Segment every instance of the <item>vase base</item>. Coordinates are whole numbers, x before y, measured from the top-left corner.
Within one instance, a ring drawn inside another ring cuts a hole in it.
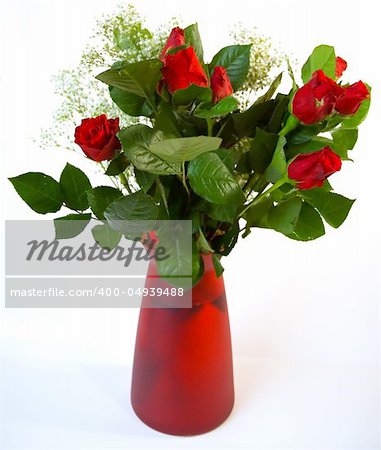
[[[214,430],[221,426],[230,416],[234,407],[234,401],[228,411],[221,417],[213,422],[197,427],[185,427],[182,429],[177,426],[173,427],[163,424],[156,420],[151,420],[139,412],[132,402],[132,406],[135,413],[138,418],[146,425],[150,428],[161,433],[169,435],[186,437],[191,436],[195,436],[205,434]]]

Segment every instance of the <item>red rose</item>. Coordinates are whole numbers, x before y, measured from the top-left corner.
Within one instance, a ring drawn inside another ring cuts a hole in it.
[[[292,161],[288,167],[288,174],[289,178],[297,181],[297,187],[300,189],[309,189],[322,186],[324,180],[334,173],[341,169],[341,160],[339,156],[332,151],[328,146],[316,152],[306,154],[300,154]]]
[[[199,61],[193,48],[189,46],[188,48],[179,50],[174,54],[170,54],[165,57],[164,66],[161,70],[163,75],[164,80],[170,93],[173,93],[179,89],[183,89],[193,84],[204,87],[208,87],[208,79]]]
[[[114,156],[116,151],[122,147],[116,135],[119,130],[119,118],[111,119],[107,119],[106,115],[103,114],[95,118],[91,118],[83,119],[80,126],[76,127],[75,132],[75,143],[79,145],[88,158],[98,162],[112,159]]]
[[[147,233],[143,233],[141,237],[142,242],[144,243],[148,243],[153,242],[156,246],[159,241],[156,231],[157,230],[152,230]]]
[[[368,99],[370,94],[366,85],[361,81],[357,82],[344,88],[343,94],[338,98],[335,105],[335,109],[339,114],[344,115],[351,115],[355,113],[359,108],[363,100]]]
[[[213,97],[212,99],[215,103],[227,96],[229,96],[233,93],[233,89],[229,78],[227,72],[225,68],[220,66],[216,66],[211,77],[211,88],[213,93]]]
[[[173,28],[167,40],[166,44],[161,53],[160,58],[163,62],[167,53],[167,52],[177,47],[185,45],[185,41],[184,30],[178,27],[174,28]]]
[[[344,59],[339,56],[337,56],[336,59],[336,64],[335,75],[336,79],[340,78],[347,67],[347,63]]]
[[[326,118],[333,110],[337,99],[343,92],[343,88],[335,83],[335,81],[325,75],[322,70],[318,70],[313,75],[310,81],[296,91],[292,104],[292,111],[295,116],[300,122],[308,125],[320,122]]]

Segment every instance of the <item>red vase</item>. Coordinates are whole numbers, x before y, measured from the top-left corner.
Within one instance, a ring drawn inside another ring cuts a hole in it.
[[[203,256],[205,271],[203,277],[192,290],[193,307],[189,308],[141,308],[136,341],[132,380],[131,401],[135,412],[142,421],[154,429],[168,434],[185,436],[205,433],[219,426],[229,415],[233,407],[234,395],[231,340],[227,305],[223,277],[216,277],[211,256]],[[146,288],[155,287],[162,281],[151,277],[157,275],[155,262],[151,261],[147,277]],[[143,302],[148,302],[150,298],[143,298]]]

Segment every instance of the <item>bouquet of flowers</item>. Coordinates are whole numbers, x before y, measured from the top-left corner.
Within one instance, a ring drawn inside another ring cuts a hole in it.
[[[221,49],[209,63],[205,62],[198,28],[196,24],[183,29],[175,27],[156,58],[137,61],[118,61],[95,78],[109,86],[110,97],[123,114],[136,119],[135,123],[120,127],[120,117],[108,117],[104,114],[82,120],[73,133],[75,140],[87,158],[99,164],[115,186],[92,186],[85,172],[67,163],[58,181],[40,172],[30,172],[10,179],[17,192],[34,211],[42,214],[58,212],[63,206],[73,211],[55,220],[56,239],[79,235],[93,217],[101,221],[91,230],[99,246],[112,250],[131,230],[124,226],[137,220],[156,224],[161,221],[189,220],[192,225],[192,252],[185,254],[178,242],[172,243],[172,256],[149,267],[145,290],[160,295],[157,286],[168,286],[165,274],[178,275],[175,269],[183,267],[185,258],[190,263],[192,278],[192,301],[189,308],[152,308],[149,299],[140,312],[132,380],[132,405],[138,416],[151,427],[170,434],[187,435],[204,433],[221,424],[231,412],[234,401],[232,358],[229,322],[222,273],[221,257],[230,254],[240,235],[246,237],[254,227],[273,229],[292,239],[303,241],[316,239],[325,233],[324,221],[337,229],[345,220],[354,201],[335,192],[327,179],[340,170],[356,143],[359,126],[366,116],[370,105],[370,87],[361,81],[350,84],[342,80],[347,64],[330,45],[317,46],[301,69],[301,81],[288,69],[293,86],[287,94],[277,93],[283,76],[279,74],[264,93],[247,108],[240,108],[238,100],[244,86],[250,89],[247,79],[250,65],[250,45],[232,45]],[[162,239],[149,229],[137,235],[148,248]],[[167,232],[167,244],[176,239]]]
[[[119,117],[109,118],[104,114],[97,117],[85,118],[75,130],[75,141],[86,157],[100,164],[116,186],[91,186],[89,179],[81,170],[67,163],[58,181],[40,172],[30,172],[9,179],[21,198],[36,212],[42,214],[58,212],[63,206],[73,211],[55,222],[80,220],[79,233],[91,218],[95,217],[103,222],[92,230],[99,244],[109,247],[117,245],[122,234],[116,223],[121,220],[157,220],[188,219],[192,221],[193,243],[192,271],[195,284],[201,278],[203,271],[203,254],[211,254],[217,275],[222,273],[221,257],[229,254],[240,235],[247,236],[254,227],[273,229],[292,239],[306,241],[318,238],[325,233],[323,220],[335,228],[340,226],[346,218],[354,201],[335,192],[327,179],[342,168],[342,162],[351,160],[348,153],[354,148],[358,134],[358,127],[366,117],[370,102],[370,87],[361,81],[352,84],[342,81],[347,62],[335,54],[334,48],[325,44],[316,47],[302,68],[301,84],[289,67],[292,87],[288,94],[277,93],[283,74],[278,75],[265,92],[248,108],[240,110],[236,94],[245,82],[250,64],[250,45],[231,45],[220,50],[209,63],[204,61],[203,49],[197,25],[193,24],[184,29],[174,28],[157,58],[135,62],[116,61],[111,68],[99,74],[96,78],[109,86],[110,97],[122,113],[138,119],[138,123],[120,129]]]

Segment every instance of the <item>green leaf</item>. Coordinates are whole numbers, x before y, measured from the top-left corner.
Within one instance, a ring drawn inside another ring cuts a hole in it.
[[[238,205],[234,204],[228,204],[224,205],[211,203],[204,201],[201,206],[201,210],[212,219],[222,222],[230,223],[232,224],[236,221],[237,217],[238,209]]]
[[[358,137],[358,128],[348,129],[340,127],[331,133],[334,143],[344,147],[347,150],[352,150],[354,147],[357,141]]]
[[[271,100],[272,97],[278,88],[282,80],[283,72],[281,72],[272,82],[267,91],[261,96],[256,100],[255,104],[262,103]]]
[[[185,41],[189,46],[193,47],[197,56],[201,63],[202,61],[203,63],[203,50],[202,43],[197,23],[190,25],[184,29]]]
[[[328,192],[318,188],[316,189],[306,190],[301,192],[305,200],[319,211],[328,224],[337,229],[346,219],[352,206],[355,201],[338,194],[332,192]]]
[[[237,162],[237,152],[236,152],[232,149],[219,148],[218,150],[214,151],[214,153],[218,155],[221,160],[228,168],[233,175],[234,173],[234,169]]]
[[[186,88],[177,90],[173,95],[172,100],[173,104],[177,106],[186,106],[190,104],[197,100],[199,101],[210,102],[212,98],[212,90],[207,87],[203,87],[193,84],[192,84]]]
[[[288,160],[291,159],[299,154],[306,154],[315,152],[320,150],[327,146],[331,148],[336,154],[340,156],[343,161],[348,159],[347,147],[341,143],[337,140],[332,140],[321,136],[317,136],[309,141],[308,142],[287,148],[285,152]]]
[[[185,136],[185,137],[198,135],[199,134],[196,126],[192,123],[184,119],[178,112],[173,109],[170,103],[165,102],[161,102],[159,108],[155,121],[155,129],[163,132],[165,138],[172,138]]]
[[[157,177],[156,175],[148,172],[142,171],[138,169],[135,168],[134,172],[135,172],[136,181],[144,192],[147,193],[153,185],[154,184]]]
[[[110,96],[114,103],[125,113],[129,115],[134,117],[143,116],[150,117],[153,112],[152,108],[148,105],[145,98],[141,96],[135,94],[118,88],[114,86],[109,87]]]
[[[293,131],[287,135],[287,141],[290,146],[299,145],[297,144],[302,144],[309,141],[318,135],[322,131],[324,127],[323,123],[320,124],[303,126],[301,125]]]
[[[182,50],[187,48],[189,47],[185,44],[186,45],[180,45],[176,47],[172,48],[171,48],[168,50],[167,50],[166,54],[169,55],[167,54],[171,55],[176,53],[180,50]]]
[[[87,194],[89,204],[92,211],[98,219],[103,220],[104,218],[104,213],[107,208],[111,203],[120,198],[124,196],[121,191],[112,187],[106,186],[98,186],[88,191]]]
[[[220,50],[213,58],[209,66],[210,68],[210,72],[211,74],[216,66],[221,66],[226,69],[233,88],[235,91],[240,88],[246,79],[248,73],[250,61],[250,53],[251,45],[231,45],[233,46],[228,46]]]
[[[233,114],[231,117],[234,123],[234,130],[235,134],[239,137],[250,137],[254,136],[257,127],[267,126],[277,104],[274,100],[270,100],[270,101],[262,103],[257,104],[253,104],[248,110],[242,113]]]
[[[190,215],[186,216],[186,220],[191,220],[192,222],[192,234],[196,233],[202,225],[202,222],[201,211],[197,209],[192,209],[189,214]]]
[[[164,259],[157,260],[157,265],[160,276],[164,278],[168,277],[172,278],[181,277],[191,277],[193,272],[193,249],[196,247],[189,230],[187,229],[187,225],[185,225],[185,229],[178,229],[183,225],[177,221],[171,222],[165,221],[157,227],[156,234],[159,241],[159,245],[165,249],[165,253],[168,257]],[[199,270],[199,266],[194,269]]]
[[[212,203],[223,204],[236,203],[238,204],[244,202],[244,196],[242,191],[237,182],[229,170],[215,153],[206,153],[199,156],[195,159],[191,161],[188,167],[188,176],[189,182],[193,190],[202,198]]]
[[[249,160],[251,168],[257,173],[263,174],[268,166],[271,162],[273,157],[274,151],[277,145],[278,137],[276,134],[266,132],[259,128],[258,127],[256,133],[249,151]]]
[[[200,227],[198,230],[198,239],[197,239],[199,250],[200,248],[200,252],[206,254],[213,253],[213,250],[210,245]]]
[[[216,137],[198,136],[196,137],[190,137],[170,139],[165,140],[154,143],[149,146],[149,151],[156,156],[169,163],[180,163],[184,161],[189,161],[204,153],[213,151],[219,148],[222,140]]]
[[[364,121],[367,116],[370,107],[371,99],[367,99],[362,102],[359,109],[358,110],[354,115],[344,118],[341,125],[344,128],[352,129],[356,128]],[[367,86],[370,92],[371,88],[368,84]]]
[[[329,132],[333,130],[342,122],[343,118],[343,117],[336,113],[334,113],[334,114],[326,119],[323,123],[324,125],[323,132]]]
[[[270,164],[267,168],[265,173],[267,181],[274,183],[284,176],[285,176],[287,169],[287,164],[285,154],[283,149],[286,142],[286,138],[282,136],[279,136],[278,140],[273,156],[272,160]]]
[[[288,107],[290,99],[288,95],[278,94],[275,99],[275,107],[271,115],[270,119],[266,128],[266,131],[270,132],[275,133],[279,132],[283,126],[286,114],[288,111]]]
[[[303,241],[307,241],[315,239],[324,235],[325,233],[324,225],[320,216],[318,212],[311,206],[307,203],[303,202],[298,219],[295,225],[293,232],[287,235],[289,237],[293,239]]]
[[[240,154],[236,165],[235,170],[238,174],[250,174],[252,171],[249,160],[249,152],[247,151]]]
[[[144,98],[152,102],[155,93],[156,87],[161,78],[161,74],[160,70],[162,63],[158,60],[154,59],[152,60],[147,60],[129,64],[124,64],[120,67],[110,69],[98,75],[96,78],[101,81],[111,86],[121,89],[121,90]]]
[[[309,141],[302,144],[297,145],[289,147],[286,151],[287,158],[290,159],[294,157],[299,154],[310,153],[320,150],[327,146],[333,148],[334,142],[328,138],[317,136]]]
[[[83,211],[89,207],[89,205],[86,192],[91,188],[91,184],[88,178],[80,169],[75,167],[68,163],[67,163],[61,174],[60,180],[60,184],[64,199],[65,204],[71,209]]]
[[[127,167],[129,163],[128,160],[123,153],[121,153],[113,159],[108,166],[106,171],[105,174],[109,176],[115,176],[120,174],[124,172]]]
[[[48,213],[57,212],[62,207],[63,201],[63,195],[58,182],[49,176],[39,172],[30,172],[15,177],[9,178],[19,196],[26,202],[31,209],[38,213],[44,214]]]
[[[127,157],[137,169],[160,175],[181,174],[181,165],[177,163],[170,163],[154,154],[150,151],[149,147],[152,142],[158,141],[159,137],[158,138],[153,129],[147,126],[139,124],[131,126],[122,130],[118,134],[124,152]]]
[[[278,203],[285,200],[290,198],[290,194],[293,193],[294,195],[295,191],[295,186],[290,183],[286,182],[280,186],[271,193],[271,196],[272,200]]]
[[[99,224],[92,227],[92,232],[94,239],[101,247],[106,249],[111,250],[116,247],[119,243],[121,239],[122,235],[118,232],[117,232],[110,228],[108,224]]]
[[[324,235],[325,232],[324,225],[318,212],[309,204],[305,202],[299,197],[292,197],[292,198],[282,201],[275,207],[269,206],[267,213],[267,218],[264,224],[266,228],[272,228],[288,237],[296,240],[305,241],[312,240]]]
[[[91,219],[91,213],[85,214],[70,214],[66,216],[54,219],[55,235],[55,239],[69,239],[81,234],[88,224]]]
[[[294,232],[300,213],[302,205],[302,201],[299,197],[294,197],[290,199],[281,202],[275,207],[270,210],[268,216],[268,223],[270,227],[277,231],[287,235]]]
[[[329,192],[333,190],[332,186],[331,185],[327,179],[326,179],[321,187],[319,187],[319,189],[324,191]]]
[[[195,286],[201,279],[204,273],[204,263],[200,253],[197,245],[195,241],[193,239],[192,244],[192,286]]]
[[[320,45],[314,49],[312,53],[302,68],[302,78],[304,83],[306,83],[311,79],[314,72],[320,69],[330,78],[335,79],[336,57],[334,47],[326,45]]]
[[[220,277],[222,274],[224,270],[224,269],[221,263],[219,255],[213,254],[212,257],[214,269],[217,277]]]
[[[232,112],[238,108],[238,102],[233,96],[229,96],[224,98],[215,104],[211,103],[201,103],[194,111],[193,115],[200,118],[215,118],[220,117]]]
[[[154,220],[157,216],[157,208],[152,198],[148,195],[141,191],[139,191],[119,199],[110,204],[104,213],[104,216],[110,225],[115,230],[124,232],[124,225],[117,223],[123,221],[137,221]]]
[[[245,212],[244,217],[247,222],[247,227],[251,227],[268,228],[269,226],[267,218],[270,211],[273,207],[273,201],[270,195],[262,198]]]
[[[342,160],[351,160],[348,156],[348,150],[353,149],[356,143],[358,135],[358,129],[346,129],[341,127],[331,132],[333,140],[328,146],[338,155],[339,155]]]
[[[181,133],[179,132],[177,119],[174,112],[171,107],[169,103],[161,102],[155,121],[155,128],[163,133],[166,138],[170,138],[181,137]]]

